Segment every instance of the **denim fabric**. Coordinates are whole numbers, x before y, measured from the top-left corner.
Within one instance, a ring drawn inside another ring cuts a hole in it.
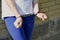
[[[7,29],[13,39],[14,40],[30,40],[33,30],[34,26],[34,15],[30,15],[32,16],[22,17],[23,22],[21,28],[15,28],[14,24],[13,24],[16,19],[16,17],[15,16],[11,17],[6,17],[4,18]]]

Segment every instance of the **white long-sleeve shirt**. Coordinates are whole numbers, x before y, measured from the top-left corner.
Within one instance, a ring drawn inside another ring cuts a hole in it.
[[[14,3],[18,11],[21,16],[29,14],[33,14],[34,12],[33,3],[32,5],[33,0],[14,0]],[[2,0],[2,19],[4,19],[4,17],[8,17],[15,16],[11,9],[9,7],[6,2],[6,0]],[[34,6],[38,1],[39,0],[34,0]],[[35,9],[36,9],[36,8],[35,7]]]

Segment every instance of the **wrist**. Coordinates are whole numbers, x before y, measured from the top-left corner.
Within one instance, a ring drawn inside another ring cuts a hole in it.
[[[35,15],[39,14],[40,12],[39,10],[36,14],[35,12]]]
[[[22,17],[20,15],[15,17],[17,18],[15,19]]]

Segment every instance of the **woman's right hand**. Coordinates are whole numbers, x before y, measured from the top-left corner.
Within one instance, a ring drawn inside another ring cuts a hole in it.
[[[20,28],[22,25],[22,19],[23,18],[20,17],[16,18],[16,19],[14,23],[14,25],[16,28]]]

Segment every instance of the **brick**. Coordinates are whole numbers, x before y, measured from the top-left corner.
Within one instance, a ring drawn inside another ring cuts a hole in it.
[[[0,30],[5,29],[5,24],[0,24]]]
[[[48,2],[48,0],[39,0],[39,4],[40,3]]]
[[[60,17],[60,14],[55,14],[53,15],[48,15],[49,20],[52,20],[53,18],[53,20],[58,17]]]
[[[60,14],[60,9],[56,9],[56,13]]]
[[[53,18],[51,19],[58,17],[60,17],[60,14],[56,14],[52,16],[49,18]]]
[[[57,1],[55,0],[47,0],[50,1]]]
[[[54,16],[52,15],[56,14],[56,10],[50,10],[52,11],[48,11],[47,14],[49,16]]]
[[[60,0],[56,0],[56,4],[60,4]]]
[[[42,9],[39,11],[44,12],[48,11],[48,8],[47,7]]]
[[[56,5],[54,6],[49,7],[48,6],[49,10],[59,9],[60,7],[60,5]]]
[[[3,23],[4,23],[1,18],[0,20],[0,24]]]
[[[55,5],[55,1],[51,1],[53,2],[49,2],[40,4],[41,9],[42,8],[45,7],[54,6]]]

